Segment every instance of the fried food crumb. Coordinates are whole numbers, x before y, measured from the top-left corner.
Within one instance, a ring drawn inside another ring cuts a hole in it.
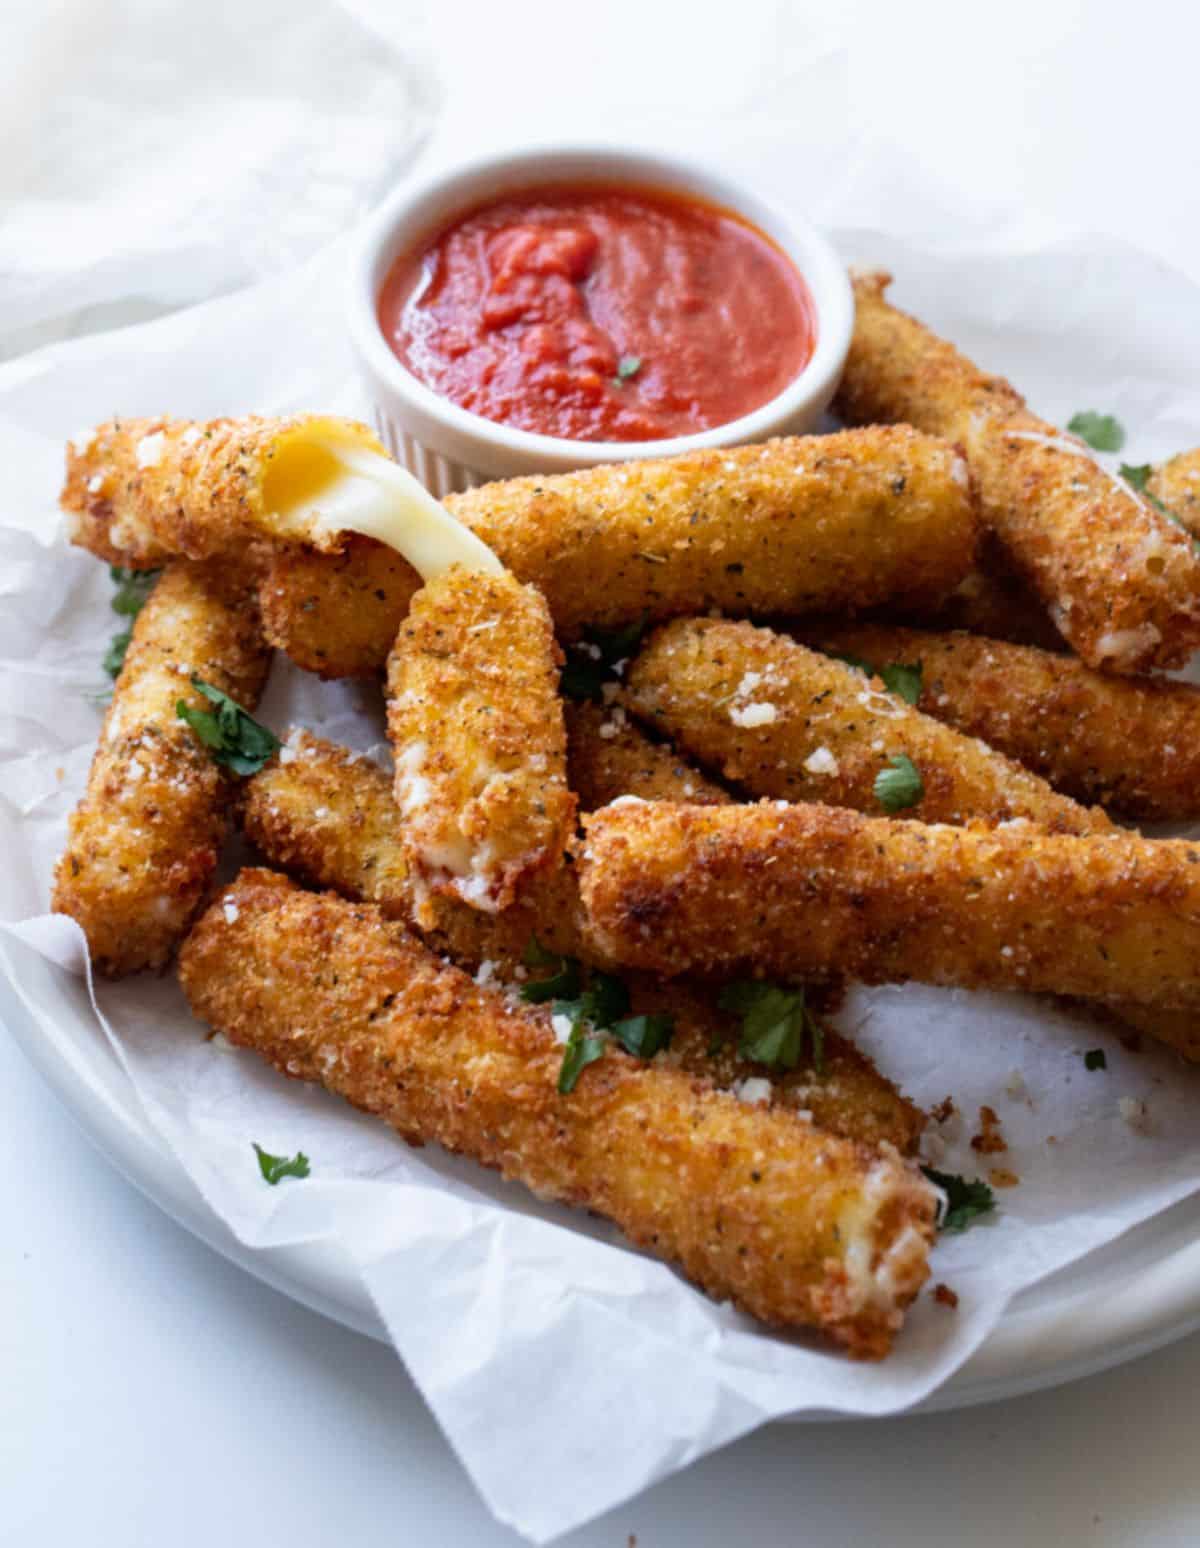
[[[979,1108],[980,1131],[971,1138],[970,1144],[972,1149],[981,1154],[995,1154],[1007,1150],[1007,1143],[1003,1135],[1000,1121],[994,1109],[984,1104]]]
[[[933,1288],[932,1294],[934,1301],[950,1310],[956,1309],[959,1303],[959,1297],[951,1288],[944,1283],[940,1282]]]
[[[989,1171],[989,1183],[996,1188],[1011,1188],[1019,1185],[1020,1179],[1016,1173],[1006,1168],[994,1168]]]

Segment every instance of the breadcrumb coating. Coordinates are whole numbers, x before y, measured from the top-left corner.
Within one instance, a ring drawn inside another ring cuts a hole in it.
[[[614,1222],[634,1244],[676,1265],[700,1288],[779,1328],[817,1329],[858,1358],[886,1355],[911,1300],[927,1277],[938,1196],[914,1167],[895,1156],[828,1135],[786,1111],[746,1103],[659,1061],[641,1062],[613,1048],[584,1070],[569,1096],[555,1089],[563,1054],[546,1009],[514,1005],[503,992],[478,985],[370,907],[301,891],[271,872],[245,871],[198,923],[180,955],[180,980],[195,1014],[237,1045],[252,1049],[285,1075],[320,1084],[387,1122],[411,1144],[436,1143],[498,1170],[543,1198],[591,1210]]]
[[[349,447],[387,454],[368,426],[331,416],[296,415],[284,417],[247,416],[198,422],[166,417],[114,420],[101,424],[84,439],[68,442],[65,483],[60,502],[68,518],[71,541],[112,563],[150,568],[180,556],[200,560],[224,554],[245,562],[247,547],[271,538],[314,541],[337,550],[339,542],[307,532],[291,532],[275,511],[270,482],[272,467],[288,446],[316,430]]]
[[[95,968],[113,977],[163,965],[199,907],[230,824],[228,781],[175,709],[178,701],[209,709],[190,682],[193,673],[250,709],[256,704],[267,671],[268,654],[260,635],[252,588],[220,567],[177,561],[163,573],[137,619],[101,733],[84,797],[70,819],[66,848],[56,868],[51,907],[74,918],[84,931]]]
[[[446,498],[445,504],[521,579],[542,589],[561,637],[718,606],[731,614],[861,610],[891,599],[903,607],[932,607],[963,578],[974,555],[978,527],[964,463],[952,446],[902,426],[852,431],[496,483]],[[414,589],[408,565],[370,540],[327,536],[315,544],[272,513],[262,494],[278,438],[315,422],[301,419],[217,421],[207,426],[155,419],[100,427],[85,452],[70,452],[63,504],[73,521],[73,540],[114,562],[157,563],[172,553],[240,552],[259,544],[270,642],[324,677],[382,671]],[[137,467],[137,446],[162,435],[161,461],[149,469]],[[334,420],[338,434],[361,434],[368,450],[380,449],[365,427]]]
[[[1146,484],[1147,493],[1159,500],[1169,509],[1193,538],[1200,539],[1200,447],[1177,455],[1152,472]]]
[[[1037,591],[1069,645],[1092,667],[1117,674],[1181,666],[1200,644],[1200,561],[1187,535],[1116,475],[1108,473],[1081,442],[1029,413],[1021,396],[1004,379],[986,374],[923,325],[890,305],[883,296],[892,276],[873,272],[855,278],[856,316],[854,339],[834,408],[851,424],[903,421],[960,444],[966,451],[978,490],[983,522],[1000,540],[1015,569]]]
[[[1128,819],[1151,821],[1182,821],[1200,817],[1200,687],[1161,679],[1116,678],[1092,671],[1076,658],[961,633],[945,634],[869,625],[853,625],[820,634],[819,647],[858,655],[877,665],[896,662],[922,665],[919,709],[970,736],[979,737],[1042,776],[1054,787],[1082,802],[1095,802]]]
[[[340,555],[323,554],[302,546],[270,546],[262,556],[259,598],[265,636],[270,644],[285,653],[296,665],[325,679],[375,676],[384,668],[386,656],[422,580],[415,570],[397,551],[371,539],[354,535]]]
[[[579,882],[589,926],[601,949],[629,966],[670,975],[692,971],[813,979],[837,971],[870,983],[907,982],[1065,994],[1098,1000],[1195,1010],[1200,1004],[1200,845],[1116,833],[1084,836],[1046,834],[1025,823],[994,829],[898,822],[833,807],[771,803],[704,808],[659,804],[609,807],[584,819],[586,840],[580,847]]]
[[[419,590],[398,636],[388,665],[388,730],[395,761],[395,799],[403,818],[402,837],[422,888],[451,893],[476,908],[493,913],[508,907],[531,875],[560,867],[577,805],[566,783],[566,742],[558,680],[562,660],[542,594],[508,574],[490,575],[455,566]]]
[[[653,741],[627,717],[624,709],[614,702],[606,706],[589,703],[565,704],[568,754],[568,781],[583,811],[593,810],[625,795],[648,801],[661,800],[684,801],[696,804],[726,804],[733,799],[727,790],[700,772],[668,744]]]
[[[246,835],[268,860],[301,879],[379,906],[384,916],[417,926],[430,946],[468,970],[506,982],[525,972],[526,953],[535,939],[546,951],[610,968],[583,931],[573,866],[536,878],[513,908],[488,916],[451,897],[435,896],[433,926],[421,928],[388,776],[372,763],[301,731],[290,737],[280,757],[244,785],[243,823]],[[914,1154],[926,1116],[845,1039],[828,1031],[822,1071],[808,1058],[794,1070],[772,1073],[769,1101],[810,1113],[814,1123],[835,1133],[874,1144],[888,1142],[903,1154]],[[764,1071],[736,1055],[738,1022],[716,1006],[717,989],[675,981],[664,987],[646,975],[626,975],[635,1014],[672,1013],[677,1027],[665,1060],[726,1088]],[[591,738],[593,719],[586,711],[570,725],[570,762],[586,761],[595,774],[591,795],[602,804],[625,793],[619,758],[610,763],[591,758],[581,744]],[[678,790],[704,784],[703,777],[685,767],[678,775]],[[646,739],[629,727],[625,746]],[[729,799],[711,786],[711,800]],[[659,787],[666,789],[666,771],[660,770]]]
[[[1107,830],[1111,825],[1101,811],[1082,808],[997,751],[934,720],[885,687],[880,680],[773,631],[740,621],[680,618],[657,629],[628,669],[623,703],[642,720],[669,736],[686,752],[753,795],[850,807],[874,815],[883,811],[874,783],[896,755],[909,756],[921,776],[922,798],[902,813],[907,820],[961,823],[977,818],[994,824],[1024,817],[1053,831],[1077,833]],[[894,658],[867,658],[880,668]]]

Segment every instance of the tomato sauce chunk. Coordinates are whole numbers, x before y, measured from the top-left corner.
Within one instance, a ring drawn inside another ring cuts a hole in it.
[[[386,278],[379,301],[379,324],[396,355],[419,380],[464,409],[514,428],[571,440],[637,442],[681,436],[730,422],[773,399],[803,370],[815,346],[816,320],[809,290],[793,263],[761,231],[726,210],[675,194],[619,188],[530,189],[474,209],[442,229],[422,251],[400,257]]]

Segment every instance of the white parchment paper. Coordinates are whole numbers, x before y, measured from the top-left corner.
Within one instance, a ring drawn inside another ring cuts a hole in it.
[[[531,1539],[544,1542],[768,1419],[809,1409],[882,1415],[917,1401],[946,1379],[985,1337],[1016,1292],[1190,1193],[1200,1184],[1200,1077],[1153,1048],[1134,1055],[1098,1023],[1021,998],[908,989],[856,993],[841,1018],[892,1077],[924,1104],[952,1094],[970,1121],[946,1134],[945,1167],[976,1174],[987,1167],[967,1144],[981,1102],[997,1109],[1011,1148],[997,1160],[1020,1177],[989,1222],[938,1245],[933,1274],[959,1293],[954,1313],[923,1295],[888,1362],[857,1366],[813,1343],[776,1337],[688,1288],[673,1271],[625,1246],[604,1224],[546,1206],[463,1162],[407,1147],[323,1093],[278,1079],[248,1055],[221,1050],[190,1017],[173,980],[147,978],[99,988],[98,1010],[147,1116],[214,1209],[243,1241],[256,1246],[336,1236],[358,1267],[398,1350],[492,1510]],[[42,918],[67,815],[82,788],[100,720],[101,656],[117,620],[105,568],[60,540],[55,506],[64,436],[112,412],[198,415],[304,408],[363,413],[337,311],[345,249],[340,243],[279,280],[139,327],[47,349],[0,369],[0,453],[7,476],[0,542],[0,919],[19,923],[0,933],[2,965],[35,1018],[51,1015],[32,952],[80,975],[82,941],[69,921]],[[847,257],[893,265],[898,297],[1025,388],[1037,408],[1062,421],[1081,407],[1117,412],[1131,429],[1128,458],[1143,462],[1200,440],[1200,402],[1192,364],[1200,353],[1200,292],[1157,263],[1100,239],[1004,253],[920,252],[864,229],[842,233]],[[295,720],[365,749],[381,738],[378,694],[368,686],[323,685],[278,662],[262,714],[279,730]],[[267,1188],[256,1167],[251,1141],[283,1154],[302,1148],[313,1161],[310,1180]],[[101,1036],[81,977],[71,981],[71,1036]],[[1146,1102],[1144,1133],[1121,1119],[1120,1097]],[[1107,1072],[1087,1072],[1082,1053],[1104,1047]]]

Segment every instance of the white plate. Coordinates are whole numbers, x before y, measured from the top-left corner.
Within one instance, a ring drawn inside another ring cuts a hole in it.
[[[982,1347],[953,1378],[914,1411],[926,1412],[964,1407],[1046,1388],[1122,1363],[1200,1329],[1200,1197],[1192,1197],[1021,1294]],[[81,1044],[64,1033],[49,1037],[36,1026],[10,986],[0,977],[0,1018],[91,1140],[126,1177],[181,1225],[256,1277],[312,1309],[368,1336],[385,1339],[382,1325],[357,1275],[334,1247],[319,1243],[261,1250],[245,1248],[211,1210],[173,1156],[147,1126],[130,1083],[107,1044]]]

